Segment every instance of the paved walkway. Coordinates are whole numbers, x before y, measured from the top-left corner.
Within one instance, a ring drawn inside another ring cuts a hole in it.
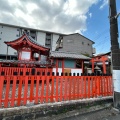
[[[62,119],[60,120],[120,120],[120,112],[117,111],[112,108],[110,109],[105,109],[93,112],[80,115],[70,117]]]

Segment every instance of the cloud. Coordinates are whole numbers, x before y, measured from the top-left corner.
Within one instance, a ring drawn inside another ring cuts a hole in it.
[[[92,17],[92,13],[89,13],[89,17],[91,18]]]
[[[88,19],[87,12],[91,18],[92,14],[93,13],[89,13],[89,9],[92,5],[97,3],[99,1],[97,0],[1,0],[0,9],[0,22],[17,25],[35,28],[43,30],[53,31],[57,32],[66,33],[71,33],[77,31],[78,31],[81,33],[87,30],[86,23],[87,17]]]
[[[102,9],[108,4],[108,0],[103,0],[102,5],[101,3],[100,9]]]

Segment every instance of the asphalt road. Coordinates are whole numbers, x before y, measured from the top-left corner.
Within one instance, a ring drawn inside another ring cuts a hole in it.
[[[113,109],[106,109],[98,111],[97,111],[90,113],[88,113],[84,114],[71,117],[62,119],[60,120],[120,120],[120,112],[118,112]]]

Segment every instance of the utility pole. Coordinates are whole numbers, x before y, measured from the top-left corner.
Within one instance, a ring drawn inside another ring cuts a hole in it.
[[[118,25],[117,18],[118,16],[116,10],[116,0],[109,0],[109,6],[110,22],[110,28],[111,44],[111,54],[112,58],[111,56],[112,60],[112,70],[114,89],[114,107],[120,110],[120,52],[118,40]]]

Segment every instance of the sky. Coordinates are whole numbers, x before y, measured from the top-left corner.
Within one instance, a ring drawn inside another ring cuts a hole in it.
[[[9,24],[16,25],[33,28],[43,30],[67,34],[72,33],[79,33],[86,37],[95,42],[96,43],[92,46],[96,48],[96,53],[105,53],[110,51],[110,40],[109,27],[110,29],[109,20],[109,7],[108,0],[0,0],[0,23],[4,23]],[[119,14],[120,10],[120,0],[116,0],[117,7],[117,11]],[[120,15],[118,18],[118,27],[120,30]]]

